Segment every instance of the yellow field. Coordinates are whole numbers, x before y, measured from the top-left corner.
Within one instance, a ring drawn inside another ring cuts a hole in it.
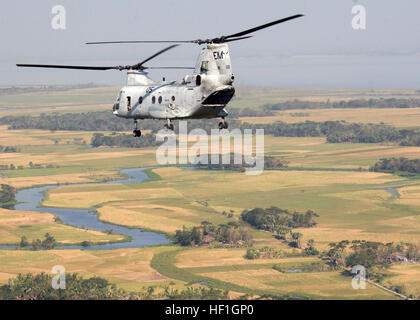
[[[281,121],[289,123],[293,123],[309,121],[321,122],[326,121],[339,121],[344,120],[348,122],[361,123],[383,123],[398,127],[420,127],[420,108],[409,108],[405,109],[401,108],[364,108],[356,109],[342,108],[344,109],[335,108],[333,109],[298,109],[281,111],[277,111],[275,116],[257,117],[247,117],[241,118],[242,121],[252,123],[271,123],[277,121]]]
[[[397,200],[398,203],[409,205],[416,205],[416,206],[420,205],[420,186],[406,186],[408,187],[404,187],[399,190],[400,195],[400,199]]]
[[[287,261],[287,263],[295,263],[319,261],[317,258],[307,257],[298,257],[270,259],[257,259],[253,260],[245,259],[246,249],[216,249],[212,250],[207,248],[195,248],[193,249],[181,251],[177,256],[177,262],[175,265],[180,268],[197,268],[204,267],[225,266],[229,266],[269,264],[278,264]]]
[[[31,251],[23,250],[18,251],[6,250],[0,250],[0,283],[4,283],[11,277],[13,277],[19,273],[25,273],[27,272],[38,273],[42,272],[51,273],[52,266],[59,265],[65,266],[66,272],[76,272],[86,277],[98,276],[106,278],[121,287],[129,291],[140,291],[145,287],[152,285],[157,285],[161,286],[168,285],[170,281],[180,285],[179,281],[170,280],[158,273],[150,267],[150,261],[155,253],[161,252],[163,250],[171,250],[167,247],[157,247],[153,248],[129,249],[121,249],[105,251],[100,250],[96,251],[66,250]]]
[[[29,212],[1,209],[0,207],[0,244],[18,244],[22,236],[26,236],[30,243],[36,239],[43,239],[45,234],[48,232],[61,244],[79,244],[84,241],[88,241],[97,243],[113,241],[119,241],[126,238],[120,235],[111,235],[95,230],[87,230],[73,227],[55,222],[52,214],[45,213]]]
[[[72,183],[88,183],[100,181],[104,179],[112,179],[118,177],[117,172],[107,171],[97,171],[95,172],[80,173],[64,174],[48,175],[34,176],[29,176],[9,178],[0,177],[0,183],[10,184],[16,188],[24,188],[37,185],[65,184]]]
[[[394,295],[388,294],[372,285],[368,284],[365,290],[354,290],[351,285],[351,278],[340,275],[339,272],[324,272],[302,273],[290,273],[284,274],[272,269],[265,270],[248,270],[204,273],[201,275],[216,279],[263,290],[269,290],[282,294],[286,293],[293,296],[301,297],[303,293],[310,293],[309,296],[314,296],[318,299],[373,299],[393,299]]]
[[[384,280],[384,284],[392,287],[397,286],[401,286],[403,289],[403,294],[407,296],[414,295],[412,296],[419,297],[420,295],[420,265],[416,265],[405,264],[401,265],[395,265],[389,270],[392,276]]]
[[[321,261],[315,257],[298,257],[271,259],[264,259],[248,260],[244,258],[246,250],[242,249],[221,249],[195,248],[182,251],[176,255],[177,260],[176,267],[181,268],[202,276],[250,288],[268,291],[280,295],[287,294],[298,297],[304,295],[319,299],[394,299],[394,296],[383,291],[372,285],[368,284],[365,290],[353,290],[351,282],[352,278],[341,275],[338,271],[318,272],[295,272],[285,273],[274,270],[272,265],[296,266],[307,263]]]

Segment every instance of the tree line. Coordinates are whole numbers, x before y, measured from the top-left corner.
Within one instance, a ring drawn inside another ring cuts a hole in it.
[[[255,165],[250,165],[245,162],[244,155],[240,155],[232,153],[229,156],[229,163],[223,163],[223,154],[219,154],[219,163],[217,164],[214,163],[208,158],[212,155],[205,155],[207,158],[207,164],[198,162],[193,165],[194,168],[204,170],[223,170],[238,171],[243,172],[247,168],[253,167]],[[264,155],[264,169],[280,169],[287,168],[288,164],[288,161],[277,157],[270,156]],[[235,164],[235,159],[240,159],[240,163]]]
[[[91,140],[91,144],[93,147],[106,146],[115,146],[129,148],[142,148],[156,146],[162,144],[156,140],[156,135],[149,133],[142,136],[141,139],[136,138],[131,135],[123,134],[115,134],[107,136],[103,134],[99,133],[95,133]]]
[[[231,128],[248,129],[264,129],[265,134],[269,134],[278,137],[326,137],[328,143],[377,143],[388,142],[397,143],[404,146],[420,146],[420,131],[415,129],[398,129],[390,125],[380,124],[349,123],[344,121],[329,121],[319,122],[309,121],[297,123],[287,123],[279,121],[265,124],[252,124],[232,119],[229,120]],[[8,116],[0,118],[0,124],[7,125],[9,129],[32,129],[55,130],[106,131],[114,132],[131,131],[134,123],[125,119],[117,118],[108,111],[97,112],[62,114],[57,113],[34,116],[25,115],[21,116]],[[218,127],[218,119],[207,119],[203,120],[187,120],[188,131],[195,129],[202,129],[209,134]],[[163,122],[158,120],[146,120],[140,122],[141,129],[156,133],[163,128]],[[179,128],[179,121],[174,121],[175,128]],[[125,143],[132,147],[133,143]]]
[[[242,126],[249,129],[264,129],[264,134],[270,134],[276,137],[286,136],[287,137],[326,137],[328,143],[380,143],[387,142],[396,143],[403,146],[420,146],[420,131],[416,129],[399,129],[389,125],[384,124],[360,123],[349,123],[345,121],[331,121],[319,122],[309,121],[297,123],[287,123],[278,121],[267,124],[253,124],[243,123]]]
[[[44,273],[36,274],[26,273],[28,274],[19,274],[14,278],[9,279],[7,284],[0,286],[0,300],[134,300],[157,299],[209,299],[214,300],[227,299],[229,292],[213,288],[202,287],[188,287],[182,290],[171,288],[168,286],[157,292],[154,286],[150,286],[139,292],[128,292],[111,283],[106,279],[99,277],[93,277],[86,279],[76,273],[66,273],[65,278],[65,289],[54,289],[52,286],[53,276]]]
[[[323,102],[315,101],[305,101],[296,99],[284,102],[263,105],[263,108],[268,111],[302,109],[310,109],[333,108],[420,108],[420,98],[384,98],[374,99],[370,99],[354,99],[346,101],[345,100],[332,102],[329,100]]]
[[[382,158],[371,167],[369,171],[380,172],[394,173],[397,172],[404,172],[420,174],[420,159],[409,159],[402,157],[398,158]]]
[[[100,111],[98,112],[74,113],[68,113],[62,114],[56,113],[46,114],[44,113],[39,116],[22,115],[20,116],[7,116],[0,118],[0,125],[7,125],[10,130],[26,129],[57,130],[80,131],[111,131],[120,132],[133,130],[133,122],[126,119],[119,118],[108,111]],[[218,127],[218,119],[200,120],[188,120],[188,130],[201,128],[209,133],[214,129]],[[163,128],[164,122],[159,120],[149,119],[139,122],[141,130],[151,130],[154,134]],[[231,126],[238,127],[239,122],[233,119],[229,121]],[[179,121],[173,121],[176,128]]]
[[[0,153],[15,153],[20,152],[20,148],[12,146],[0,146]]]

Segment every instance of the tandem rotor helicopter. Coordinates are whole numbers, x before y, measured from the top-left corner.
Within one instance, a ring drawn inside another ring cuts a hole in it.
[[[233,34],[210,39],[203,39],[180,41],[122,41],[90,42],[85,44],[97,45],[103,44],[140,43],[174,43],[141,62],[134,65],[118,66],[84,66],[62,65],[26,64],[17,64],[18,67],[54,68],[65,69],[94,70],[127,70],[127,85],[121,89],[118,97],[113,107],[113,115],[128,119],[134,119],[135,126],[133,133],[135,137],[141,137],[141,132],[138,127],[138,119],[156,119],[167,120],[166,129],[174,130],[173,119],[188,119],[221,118],[218,129],[228,129],[228,123],[224,120],[228,113],[225,108],[234,95],[236,89],[232,86],[234,81],[228,44],[229,42],[251,38],[251,33],[304,16],[301,14],[297,14],[240,32]],[[192,43],[200,45],[207,45],[200,53],[194,68],[184,67],[146,67],[144,64],[159,55],[177,46],[182,43]],[[147,69],[194,69],[193,74],[187,75],[179,82],[155,82],[148,76]]]

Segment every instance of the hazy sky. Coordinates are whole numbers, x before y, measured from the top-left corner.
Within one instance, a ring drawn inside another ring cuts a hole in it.
[[[109,65],[132,64],[140,61],[162,48],[166,44],[150,44],[93,46],[83,45],[88,41],[173,39],[177,40],[213,37],[237,32],[284,17],[302,12],[305,17],[266,29],[255,33],[252,39],[230,43],[233,70],[236,77],[236,84],[294,88],[420,88],[420,0],[391,0],[251,0],[222,1],[172,0],[137,1],[133,0],[105,1],[101,0],[25,0],[0,0],[0,84],[68,84],[92,82],[106,84],[125,84],[125,73],[117,71],[84,71],[37,69],[18,69],[14,63],[43,63]],[[149,66],[169,65],[178,66],[194,66],[199,50],[199,45],[187,44],[176,48],[149,62]],[[367,12],[367,30],[353,30],[352,25],[352,9],[353,5],[364,5]],[[54,30],[50,24],[53,17],[51,10],[54,5],[63,5],[66,10],[66,30]],[[181,79],[186,71],[155,71],[150,75],[157,80],[165,74],[169,80]]]

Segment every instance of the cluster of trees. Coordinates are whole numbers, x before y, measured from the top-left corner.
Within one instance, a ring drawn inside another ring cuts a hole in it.
[[[275,207],[271,207],[265,209],[259,208],[255,208],[251,210],[244,210],[241,215],[241,219],[258,229],[265,230],[278,233],[280,235],[284,235],[290,232],[292,228],[309,228],[316,225],[314,218],[320,216],[312,210],[308,210],[304,213],[293,212]]]
[[[219,153],[219,163],[215,164],[209,159],[211,155],[206,155],[208,164],[204,164],[200,162],[195,163],[194,167],[198,169],[209,170],[222,170],[239,171],[243,172],[247,168],[256,166],[254,165],[256,164],[250,165],[246,163],[243,155],[240,155],[232,153],[229,156],[229,163],[223,163],[223,155]],[[264,156],[264,169],[277,169],[286,168],[288,164],[288,161],[276,157],[268,156]],[[240,163],[235,165],[235,159],[240,159]]]
[[[91,143],[92,147],[107,146],[114,146],[130,148],[142,148],[161,145],[157,140],[155,135],[150,133],[144,135],[139,139],[132,136],[134,135],[121,134],[117,134],[106,136],[101,133],[95,133],[92,138]]]
[[[46,250],[49,250],[54,249],[57,243],[54,237],[48,233],[46,233],[43,240],[38,239],[34,239],[31,244],[28,240],[26,236],[22,236],[19,245],[20,248],[25,248],[30,246],[32,247],[31,249],[35,251],[41,250],[42,248]]]
[[[402,146],[420,146],[420,132],[417,130],[404,129],[400,130],[401,137],[400,144]]]
[[[295,100],[288,101],[279,103],[271,104],[264,105],[263,108],[268,111],[279,110],[306,109],[335,108],[416,108],[420,107],[420,99],[416,98],[405,99],[387,98],[381,98],[379,99],[354,99],[346,101],[341,101],[331,102],[328,100],[324,102]]]
[[[52,286],[53,277],[44,273],[34,275],[29,273],[27,274],[19,274],[14,278],[9,279],[7,284],[0,286],[0,300],[133,300],[156,299],[209,299],[214,300],[227,299],[229,292],[213,288],[201,287],[188,287],[182,290],[165,287],[161,292],[156,292],[155,287],[151,286],[140,292],[128,292],[120,288],[101,277],[94,277],[86,279],[76,273],[66,273],[65,282],[65,289],[54,289]]]
[[[271,134],[275,136],[302,137],[317,137],[326,136],[328,143],[340,143],[344,142],[355,143],[368,143],[391,142],[401,142],[409,133],[413,136],[418,136],[414,131],[406,130],[403,132],[391,126],[383,124],[374,124],[348,123],[344,121],[333,121],[317,122],[309,121],[298,123],[287,123],[279,121],[269,124],[249,124],[248,128],[259,129],[264,129],[265,134]]]
[[[0,207],[3,208],[9,209],[13,207],[16,203],[15,194],[16,196],[16,189],[13,187],[9,185],[5,184],[1,184],[0,193]]]
[[[0,170],[11,170],[20,169],[18,170],[25,168],[22,165],[16,166],[13,164],[7,165],[9,164],[1,164],[0,166]]]
[[[195,226],[191,228],[187,228],[184,226],[182,230],[176,230],[174,238],[174,242],[184,246],[188,246],[195,245],[200,246],[215,243],[231,245],[247,245],[252,241],[252,237],[248,229],[241,227],[239,223],[235,222],[231,222],[224,224],[215,225],[207,221],[203,221],[200,226]]]
[[[420,246],[407,243],[390,243],[384,244],[379,242],[375,242],[362,240],[355,240],[351,242],[344,240],[337,243],[330,243],[328,251],[324,253],[324,257],[330,265],[336,268],[351,267],[357,265],[361,265],[365,267],[368,274],[373,275],[379,270],[389,267],[391,264],[406,261],[412,261],[416,262],[420,261]]]
[[[301,253],[297,252],[287,252],[280,250],[276,250],[270,247],[266,246],[258,249],[254,248],[248,248],[245,257],[247,259],[270,259],[286,257],[297,256],[314,256],[319,255],[319,251],[315,247],[315,241],[312,239],[308,240],[304,249]],[[299,234],[298,238],[301,238],[303,235]]]
[[[28,165],[30,169],[34,169],[49,168],[57,168],[61,167],[58,165],[50,164],[44,165],[35,163],[34,164],[31,160]]]
[[[409,159],[402,157],[398,158],[382,158],[371,167],[370,170],[376,172],[393,172],[391,173],[400,172],[406,172],[420,174],[420,159]]]
[[[319,262],[302,263],[298,264],[278,264],[273,266],[273,269],[283,273],[292,272],[320,272],[329,271],[330,267],[320,260]]]
[[[315,248],[314,243],[315,245],[315,240],[311,239],[310,238],[307,242],[307,244],[304,250],[304,254],[308,256],[314,256],[319,255],[320,252]]]
[[[249,248],[246,253],[245,258],[251,260],[264,258],[265,259],[271,259],[283,257],[283,251],[279,250],[275,250],[272,248],[268,247],[264,247],[259,249],[253,248]]]
[[[249,129],[264,129],[265,134],[270,134],[276,136],[299,137],[318,137],[325,136],[328,142],[333,143],[347,142],[352,143],[370,143],[393,142],[409,146],[420,146],[420,131],[409,129],[399,129],[383,124],[372,124],[350,123],[343,121],[333,121],[317,122],[309,121],[298,123],[286,123],[281,121],[265,124],[251,124],[233,119],[245,115],[254,116],[267,115],[266,111],[254,111],[243,109],[234,109],[230,122],[230,128]],[[126,131],[131,131],[133,126],[132,122],[116,117],[109,112],[98,112],[59,114],[41,114],[41,116],[7,116],[0,119],[0,124],[8,125],[9,129],[33,129],[58,130],[105,131],[117,132]],[[218,119],[206,119],[202,120],[188,120],[187,125],[188,130],[202,129],[209,134],[218,127]],[[387,104],[394,107],[406,105],[410,107],[419,105],[419,100],[409,99],[403,102],[392,99],[380,99],[375,102],[369,102],[369,105],[382,105]],[[140,123],[143,130],[151,130],[154,134],[163,128],[162,122],[158,120],[148,120]],[[359,105],[355,102],[335,102],[331,105],[354,107],[352,103]],[[296,104],[300,107],[317,103],[302,101]],[[175,128],[179,127],[179,121],[174,121]],[[280,107],[288,103],[280,103]],[[126,143],[131,147],[131,143]],[[83,142],[75,141],[75,143]]]
[[[35,129],[50,130],[91,131],[131,131],[133,126],[132,121],[123,121],[125,120],[114,116],[111,112],[105,111],[101,112],[76,113],[60,114],[56,113],[44,114],[37,116],[24,115],[18,116],[8,116],[0,118],[0,124],[8,125],[10,130],[17,129]],[[148,121],[144,123],[150,123]]]
[[[45,165],[33,163],[32,162],[29,162],[29,168],[32,169],[51,168],[59,168],[59,166],[58,165],[50,164]],[[13,164],[7,165],[9,164],[1,164],[0,166],[0,170],[20,170],[24,169],[24,166],[22,165],[17,165],[17,166]]]
[[[20,152],[20,149],[16,147],[12,146],[0,146],[0,153],[15,153]]]
[[[287,168],[289,163],[287,160],[276,157],[270,156],[266,156],[265,154],[264,159],[264,168],[267,169],[278,169]]]
[[[229,116],[230,118],[251,117],[255,117],[274,116],[275,112],[266,108],[230,108],[229,111]]]

